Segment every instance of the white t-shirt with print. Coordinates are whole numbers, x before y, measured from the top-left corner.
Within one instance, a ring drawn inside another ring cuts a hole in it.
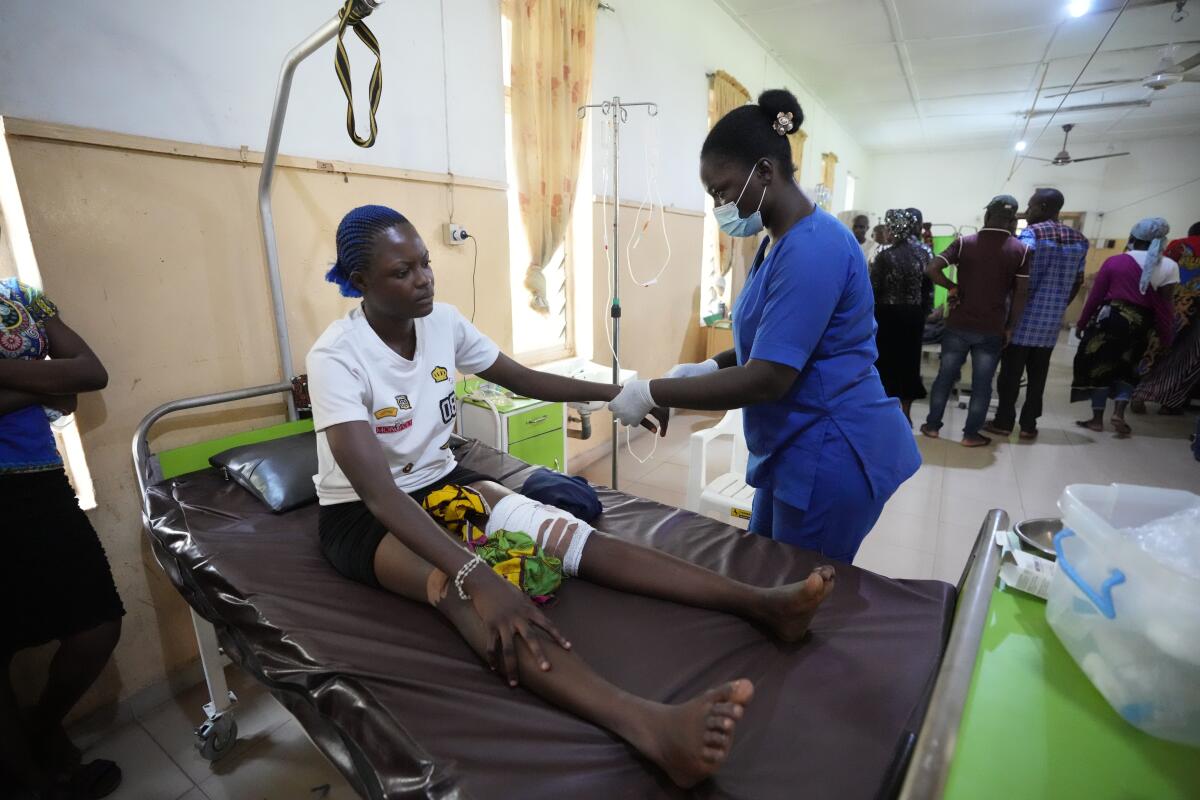
[[[380,339],[368,323],[360,306],[329,326],[310,351],[306,359],[318,454],[318,473],[314,478],[320,505],[332,505],[360,499],[329,450],[325,428],[354,420],[369,423],[386,455],[396,486],[407,493],[423,487],[450,473],[456,464],[448,446],[458,407],[454,390],[456,369],[471,375],[494,365],[500,349],[449,304],[435,303],[431,315],[416,319],[416,350],[411,361],[399,355]]]
[[[1180,283],[1180,273],[1178,263],[1169,257],[1163,256],[1160,263],[1152,273],[1150,283],[1153,289],[1158,289],[1162,287]],[[1148,252],[1143,250],[1129,250],[1128,254],[1133,257],[1140,267],[1144,267]]]

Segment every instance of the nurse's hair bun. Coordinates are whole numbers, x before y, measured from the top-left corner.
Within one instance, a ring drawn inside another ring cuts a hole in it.
[[[769,121],[775,133],[781,136],[791,135],[800,129],[804,119],[803,111],[796,97],[789,91],[785,89],[770,89],[761,93],[758,98],[758,106],[763,114]]]

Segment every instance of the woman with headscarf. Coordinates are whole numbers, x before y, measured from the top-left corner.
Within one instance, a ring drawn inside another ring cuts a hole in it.
[[[1103,430],[1103,415],[1109,396],[1114,400],[1113,427],[1122,438],[1132,432],[1124,416],[1137,378],[1137,369],[1153,330],[1168,347],[1174,332],[1174,312],[1170,301],[1158,290],[1170,279],[1161,262],[1169,226],[1163,218],[1145,218],[1131,229],[1128,252],[1107,259],[1098,273],[1077,326],[1077,336],[1082,339],[1075,358],[1071,396],[1072,402],[1091,399],[1094,418],[1076,422],[1081,426],[1098,432]],[[1143,253],[1145,257],[1135,257],[1133,253]]]
[[[920,374],[921,351],[926,313],[925,268],[931,258],[929,251],[919,240],[920,218],[915,209],[891,209],[885,213],[885,223],[893,243],[891,247],[878,253],[869,273],[875,297],[875,313],[877,324],[876,342],[878,353],[876,365],[887,395],[899,399],[903,410],[911,425],[911,403],[927,396]]]

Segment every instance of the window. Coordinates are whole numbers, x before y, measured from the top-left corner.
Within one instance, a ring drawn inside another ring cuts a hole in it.
[[[856,185],[856,178],[852,175],[846,174],[846,190],[843,208],[843,211],[850,211],[854,209]]]
[[[507,194],[510,250],[510,285],[512,304],[513,348],[522,361],[535,362],[573,355],[571,264],[572,236],[568,233],[566,241],[543,271],[546,281],[549,313],[539,313],[530,306],[529,292],[523,284],[530,261],[529,245],[519,206],[519,193],[516,177],[516,155],[512,132],[511,100],[512,14],[513,0],[503,0],[501,22],[503,60],[502,65],[505,95],[506,173],[509,177]],[[583,179],[591,166],[586,137],[583,148],[579,198],[590,198],[590,193],[583,190]],[[572,214],[592,211],[589,203],[576,202]]]

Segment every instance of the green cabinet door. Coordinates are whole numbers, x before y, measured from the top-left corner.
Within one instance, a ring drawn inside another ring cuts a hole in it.
[[[530,410],[511,414],[507,417],[508,433],[508,438],[511,452],[511,445],[552,431],[559,430],[563,427],[563,407],[561,403],[555,403],[541,406]]]
[[[564,440],[563,431],[559,429],[511,444],[509,448],[509,454],[529,464],[542,466],[561,472],[564,461]]]

